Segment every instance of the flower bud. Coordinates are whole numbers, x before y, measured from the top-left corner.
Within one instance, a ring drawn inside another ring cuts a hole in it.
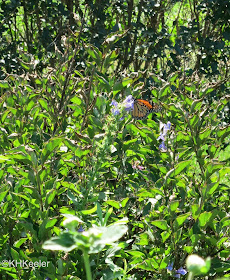
[[[187,257],[186,261],[186,265],[188,270],[189,271],[193,273],[193,275],[199,275],[204,274],[208,272],[210,268],[211,260],[212,259],[208,258],[205,260],[199,256],[194,254]]]

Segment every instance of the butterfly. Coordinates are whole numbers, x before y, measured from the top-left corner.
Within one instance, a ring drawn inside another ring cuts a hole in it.
[[[144,119],[152,112],[158,112],[162,109],[158,104],[154,103],[151,104],[149,101],[141,99],[135,99],[134,102],[134,107],[132,111],[132,116],[134,119],[138,119],[140,120]]]

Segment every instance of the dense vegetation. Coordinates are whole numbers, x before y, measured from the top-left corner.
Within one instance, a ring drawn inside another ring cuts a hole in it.
[[[211,259],[211,268],[196,279],[228,279],[230,275],[230,165],[230,84],[229,80],[230,54],[230,2],[217,0],[153,1],[143,0],[20,0],[0,0],[0,7],[0,178],[0,250],[0,279],[99,279],[103,280],[122,279],[138,280],[187,278],[186,258],[192,254]],[[152,101],[161,107],[161,112],[151,113],[145,120],[134,120],[129,112],[125,110],[125,101],[130,95]],[[28,262],[34,263],[40,261],[40,265],[25,267]],[[114,104],[119,107],[119,113],[114,113]],[[20,260],[27,261],[24,268]]]

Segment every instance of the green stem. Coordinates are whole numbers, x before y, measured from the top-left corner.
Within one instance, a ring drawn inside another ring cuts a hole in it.
[[[192,280],[193,278],[193,273],[191,272],[189,272],[188,279],[186,280]]]
[[[92,276],[90,266],[88,252],[85,250],[83,250],[83,255],[84,261],[86,272],[87,280],[91,280],[93,279]]]

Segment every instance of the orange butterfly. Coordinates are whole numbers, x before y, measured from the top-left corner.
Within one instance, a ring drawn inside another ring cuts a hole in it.
[[[144,119],[152,112],[158,112],[162,109],[158,104],[154,103],[151,104],[149,101],[141,99],[135,99],[134,102],[134,108],[132,112],[132,116],[134,119],[138,119],[140,120]]]

